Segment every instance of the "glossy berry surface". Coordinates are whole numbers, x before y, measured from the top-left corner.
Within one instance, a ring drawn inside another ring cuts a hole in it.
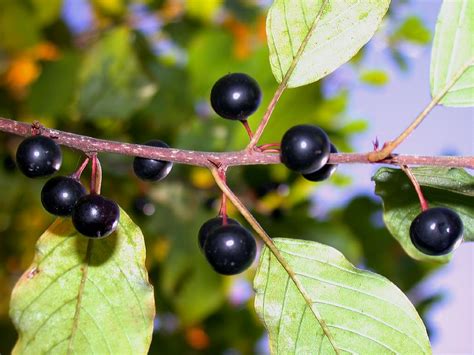
[[[462,242],[463,234],[463,224],[461,219],[457,213],[450,209],[441,207],[437,207],[427,209],[418,215],[413,221],[410,227],[410,236],[411,240],[417,249],[426,254],[436,256],[447,254],[454,250]]]
[[[251,265],[255,258],[256,252],[256,243],[253,237],[247,229],[239,225],[228,224],[217,228],[209,235],[204,246],[204,251],[206,258],[214,270],[220,274],[229,275],[241,273]]]
[[[330,147],[330,140],[324,131],[319,127],[312,125],[299,125],[291,128],[284,134],[281,143],[281,152],[280,157],[283,164],[291,170],[304,174],[308,174],[320,169],[325,165],[329,157]]]
[[[77,231],[85,236],[93,238],[101,238],[110,235],[117,227],[120,213],[118,205],[113,201],[102,196],[94,194],[90,194],[84,196],[79,199],[73,209],[72,216],[72,222]]]
[[[41,194],[41,201],[45,209],[51,214],[59,216],[67,216],[71,215],[73,208],[80,197],[86,195],[86,190],[82,184],[77,180],[73,178],[62,176],[57,176],[48,180],[42,189]]]
[[[208,237],[213,231],[219,227],[223,226],[223,218],[221,217],[216,217],[211,219],[210,219],[203,224],[199,230],[198,235],[198,241],[200,249],[203,250],[206,241]],[[231,224],[238,225],[240,224],[235,220],[231,218],[227,218],[227,224]]]
[[[152,181],[158,181],[164,179],[170,172],[172,168],[173,163],[161,160],[150,159],[138,157],[135,157],[133,163],[133,169],[136,176],[143,180]],[[170,148],[167,144],[162,141],[158,140],[152,140],[145,143],[145,145],[164,148]]]
[[[227,119],[240,120],[245,120],[258,109],[261,101],[262,94],[257,82],[248,75],[241,73],[232,73],[220,78],[214,85],[211,91],[211,104],[215,112],[220,116]]]
[[[312,173],[307,174],[303,174],[304,178],[310,181],[317,182],[323,181],[329,178],[337,169],[338,164],[328,164],[326,163],[323,167],[319,169]],[[336,153],[338,152],[334,145],[332,144],[331,143],[330,153]]]
[[[60,147],[50,138],[42,136],[32,136],[23,140],[19,146],[16,153],[16,159],[17,165],[24,175],[31,178],[42,177],[50,175],[58,171],[62,162],[62,155]]]

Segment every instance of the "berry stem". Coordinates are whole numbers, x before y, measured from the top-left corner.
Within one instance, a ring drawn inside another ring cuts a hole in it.
[[[241,122],[243,125],[250,139],[252,139],[253,135],[253,133],[249,125],[247,120],[242,120]]]
[[[90,137],[53,129],[43,128],[43,133],[48,136],[54,136],[56,143],[88,153],[95,152],[99,153],[104,152],[160,160],[189,165],[213,168],[215,164],[229,166],[257,165],[280,164],[280,157],[276,154],[270,154],[266,152],[253,151],[211,152],[195,151],[171,148],[161,148],[115,141],[98,139]],[[434,166],[474,168],[474,156],[434,156],[398,155],[394,154],[384,159],[376,162],[377,164],[406,165],[419,165]],[[367,153],[338,153],[330,155],[328,162],[332,164],[373,164],[374,162],[369,161]],[[26,137],[31,136],[31,124],[12,120],[0,117],[0,131]]]
[[[411,182],[414,187],[420,202],[420,204],[422,211],[428,210],[429,206],[423,194],[421,187],[418,182],[412,171],[405,165],[400,165],[401,168],[407,176]]]
[[[309,295],[293,270],[270,237],[246,207],[227,185],[221,176],[218,169],[212,167],[211,171],[217,184],[222,191],[239,211],[242,215],[252,227],[285,270],[298,289],[305,300],[305,301],[319,323],[323,331],[332,345],[336,353],[339,354],[339,350],[331,333],[328,326],[315,306]]]
[[[431,101],[425,108],[405,130],[396,138],[392,141],[387,142],[384,146],[380,151],[375,151],[368,154],[369,161],[373,162],[377,162],[388,157],[393,151],[396,148],[412,133],[427,116],[430,112],[444,97],[448,92],[456,83],[466,71],[468,69],[474,64],[474,57],[468,60],[441,91],[437,96],[433,97]]]
[[[79,180],[83,172],[87,166],[90,160],[89,156],[88,158],[87,156],[79,167],[71,176],[71,178],[78,180]]]
[[[221,216],[223,220],[223,225],[227,225],[228,221],[227,210],[227,197],[225,193],[222,193],[221,204],[219,212],[219,216]],[[221,180],[226,184],[226,173],[224,169],[218,169],[218,173]]]
[[[280,143],[266,143],[268,144],[264,144],[257,147],[258,148],[263,151],[269,150],[267,149],[269,148],[278,148],[276,149],[280,148]]]
[[[101,165],[96,152],[91,154],[92,162],[90,192],[92,194],[96,194],[100,195],[101,191],[102,173]]]

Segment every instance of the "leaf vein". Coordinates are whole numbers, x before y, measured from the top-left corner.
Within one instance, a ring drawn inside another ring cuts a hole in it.
[[[79,263],[66,270],[62,273],[58,275],[37,295],[25,306],[21,312],[18,322],[18,324],[20,324],[26,310],[36,301],[54,284],[64,276],[68,274],[71,271],[75,269],[81,265],[83,263]]]
[[[377,340],[366,334],[364,334],[352,329],[338,325],[328,324],[328,327],[330,327],[338,329],[352,333],[369,340],[385,348],[395,354],[399,354],[389,346],[386,344],[382,342]]]
[[[423,349],[422,345],[414,338],[411,335],[400,330],[388,323],[379,318],[367,313],[361,312],[360,310],[340,304],[324,301],[319,300],[313,302],[316,303],[328,305],[348,311],[353,312],[371,319],[389,328],[390,328],[412,340],[422,351],[424,353],[426,353]]]

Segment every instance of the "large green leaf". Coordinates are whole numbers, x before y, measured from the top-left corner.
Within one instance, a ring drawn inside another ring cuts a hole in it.
[[[391,234],[397,239],[408,254],[415,259],[445,262],[451,258],[451,254],[444,256],[428,256],[418,251],[411,242],[409,235],[409,229],[412,221],[421,211],[417,195],[411,183],[403,171],[391,168],[380,168],[372,179],[376,182],[375,191],[383,200],[384,210],[384,221]],[[464,228],[464,240],[474,241],[474,178],[463,169],[430,167],[420,167],[411,169],[423,191],[424,195],[431,207],[442,206],[455,210],[463,220]]]
[[[474,105],[474,42],[473,38],[474,30],[474,2],[471,0],[458,0],[454,1],[444,0],[439,15],[436,27],[431,60],[431,92],[434,97],[443,92],[461,68],[469,64],[471,65],[450,89],[440,103],[447,106],[456,106],[458,107]]]
[[[157,89],[156,84],[144,74],[136,57],[131,39],[132,35],[129,29],[122,27],[118,27],[105,35],[88,54],[82,69],[82,84],[80,89],[79,104],[80,113],[87,118],[109,117],[114,118],[126,118],[149,101]]]
[[[417,354],[430,353],[430,346],[424,325],[413,306],[402,292],[387,279],[379,275],[355,268],[341,253],[331,247],[314,242],[289,239],[275,239],[275,244],[285,258],[312,301],[310,310],[300,292],[276,258],[266,247],[263,251],[254,283],[256,294],[256,309],[269,333],[272,354],[335,354],[335,348],[341,353],[381,354],[390,353]],[[314,314],[318,314],[328,329],[326,335]],[[328,336],[333,339],[334,348],[329,341]]]
[[[270,62],[273,73],[278,82],[282,81],[289,71],[288,87],[297,87],[314,82],[327,75],[352,58],[369,40],[373,36],[389,6],[391,0],[340,0],[336,1],[314,0],[301,0],[297,1],[283,0],[275,0],[269,11],[267,19],[267,34],[270,53]],[[325,3],[320,18],[320,8]]]
[[[79,235],[74,229],[69,219],[57,219],[39,239],[35,257],[31,266],[20,279],[14,289],[11,301],[10,315],[19,333],[19,339],[12,353],[19,354],[60,353],[84,353],[113,354],[125,353],[146,354],[151,341],[154,316],[154,303],[153,288],[148,282],[148,276],[145,267],[145,248],[142,232],[121,209],[120,222],[117,231],[106,239],[92,240]]]

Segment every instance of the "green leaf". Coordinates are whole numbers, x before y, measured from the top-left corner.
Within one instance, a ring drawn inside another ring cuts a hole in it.
[[[440,103],[446,106],[459,107],[471,106],[474,105],[474,42],[472,38],[474,31],[474,2],[470,0],[449,1],[445,0],[442,5],[436,26],[431,61],[431,70],[430,74],[431,92],[433,97],[437,96],[448,88],[450,83],[462,69],[468,66],[462,75],[448,91]]]
[[[276,0],[270,8],[267,19],[267,34],[270,53],[270,63],[274,75],[279,84],[287,75],[288,87],[297,87],[314,82],[327,75],[352,58],[370,39],[376,31],[388,9],[390,0],[363,0],[359,1],[349,0],[334,1],[310,0],[291,1],[287,0]],[[319,19],[322,5],[324,7]]]
[[[48,62],[44,63],[43,69],[41,75],[33,84],[27,100],[28,105],[33,113],[40,116],[53,116],[61,114],[67,109],[69,104],[73,101],[74,95],[76,91],[78,78],[78,70],[80,62],[79,56],[73,52],[65,52],[58,61]]]
[[[382,70],[367,70],[363,72],[362,72],[360,76],[360,80],[365,83],[370,85],[377,86],[382,86],[386,85],[389,81],[389,74]]]
[[[83,237],[75,231],[69,219],[57,219],[39,239],[34,260],[31,266],[23,275],[14,288],[11,301],[10,315],[19,333],[19,339],[12,353],[16,354],[49,353],[124,353],[146,354],[151,341],[154,316],[154,303],[153,288],[148,282],[148,277],[145,265],[145,247],[142,233],[122,209],[120,221],[116,232],[107,238],[94,240]]]
[[[156,84],[151,81],[142,71],[134,52],[130,31],[123,27],[118,27],[105,35],[89,53],[82,69],[82,85],[80,90],[79,107],[82,115],[87,118],[99,118],[103,117],[126,118],[138,109],[143,107],[151,98],[157,90]]]
[[[51,0],[47,1],[39,0],[31,0],[31,3],[34,9],[35,15],[36,13],[36,18],[39,23],[43,25],[48,25],[52,23],[57,20],[60,15],[61,11],[62,4],[63,0]]]
[[[417,16],[408,16],[392,36],[392,40],[405,40],[416,44],[423,45],[428,44],[431,39],[431,34],[429,30],[423,22],[421,18]]]
[[[13,0],[4,0],[0,2],[0,34],[1,48],[10,51],[17,51],[33,47],[41,38],[34,14],[24,2]]]
[[[384,221],[389,231],[399,242],[407,253],[415,259],[442,262],[449,261],[452,255],[440,256],[428,256],[418,251],[411,242],[409,235],[409,229],[412,221],[421,211],[417,195],[411,183],[403,171],[399,169],[380,168],[372,179],[376,182],[375,193],[382,198],[384,209]],[[442,206],[453,209],[460,215],[464,225],[464,241],[474,241],[474,178],[463,169],[430,167],[421,167],[411,169],[422,189],[425,197],[431,207]]]
[[[263,251],[254,283],[256,294],[256,310],[269,332],[271,349],[273,354],[299,354],[306,353],[331,354],[335,352],[314,314],[318,314],[325,323],[336,349],[340,352],[371,354],[397,353],[412,354],[431,353],[430,346],[424,325],[413,306],[402,292],[386,278],[373,273],[355,268],[339,251],[328,246],[314,242],[289,239],[275,239],[275,244],[285,258],[312,302],[310,310],[300,292],[276,258],[266,247]]]

